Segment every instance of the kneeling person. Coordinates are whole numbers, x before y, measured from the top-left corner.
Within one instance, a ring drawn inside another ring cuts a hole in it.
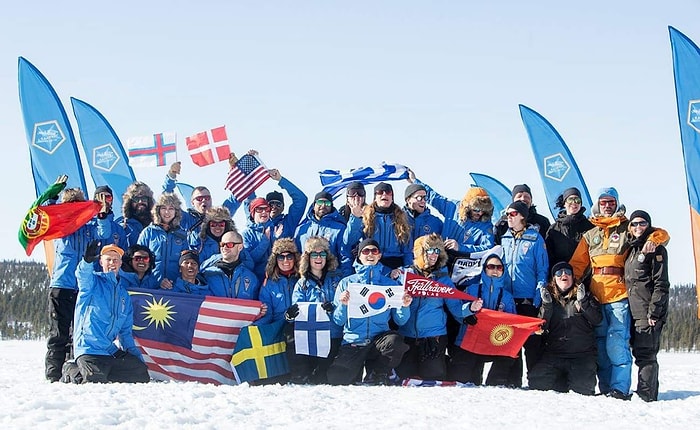
[[[98,257],[99,242],[93,241],[88,246],[83,259],[79,264],[77,274],[79,291],[76,304],[75,315],[74,352],[77,358],[75,363],[69,362],[64,366],[64,382],[84,383],[91,382],[149,382],[149,377],[147,368],[136,345],[132,334],[133,318],[133,307],[128,293],[120,282],[120,269],[124,251],[116,245],[107,245],[99,252],[99,256],[102,272],[95,272],[92,264]],[[121,348],[116,345],[118,339]]]

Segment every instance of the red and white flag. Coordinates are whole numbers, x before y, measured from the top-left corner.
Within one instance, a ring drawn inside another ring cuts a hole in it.
[[[200,167],[210,165],[218,161],[228,161],[230,154],[230,149],[225,126],[221,126],[207,131],[203,131],[192,136],[186,137],[186,145],[193,162]]]
[[[177,149],[176,145],[177,139],[177,134],[173,132],[165,132],[147,136],[131,137],[126,140],[126,148],[128,151],[129,165],[133,167],[154,167],[170,165],[177,160]]]
[[[270,177],[267,169],[257,157],[247,154],[239,159],[234,165],[229,172],[225,186],[225,189],[229,190],[235,196],[238,201],[242,201]]]

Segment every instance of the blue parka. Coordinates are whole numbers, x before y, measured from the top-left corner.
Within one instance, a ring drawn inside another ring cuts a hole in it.
[[[119,217],[114,221],[118,224],[123,228],[126,241],[126,247],[121,249],[126,249],[131,246],[137,244],[141,232],[143,231],[144,227],[138,219],[132,218],[124,219],[123,217]]]
[[[404,325],[410,317],[410,307],[405,307],[394,309],[388,309],[380,314],[365,318],[348,318],[347,305],[340,304],[339,297],[345,291],[350,283],[356,283],[378,285],[399,285],[396,281],[382,274],[385,268],[380,262],[375,265],[363,265],[357,262],[353,265],[356,273],[342,279],[339,283],[335,293],[333,303],[335,307],[333,314],[333,319],[336,324],[343,326],[343,344],[349,344],[368,345],[378,335],[389,331],[389,321],[391,317],[398,326]]]
[[[424,212],[416,215],[415,211],[411,210],[407,205],[403,209],[411,226],[411,237],[413,242],[419,237],[433,233],[441,235],[443,228],[443,222],[436,216],[431,214],[429,208],[425,208]]]
[[[412,242],[410,236],[407,243],[400,243],[394,231],[394,214],[375,212],[375,226],[372,238],[379,243],[379,248],[382,253],[382,258],[391,257],[401,257],[403,262],[400,266],[408,266],[412,264],[413,260]],[[365,238],[363,230],[364,227],[362,217],[355,217],[351,213],[344,236],[344,244],[350,249],[359,242]]]
[[[326,273],[323,282],[312,275],[305,276],[298,280],[294,288],[292,299],[292,303],[303,302],[312,302],[317,303],[334,302],[335,292],[340,281],[343,277],[342,273],[337,271]],[[342,338],[343,332],[343,327],[335,323],[334,319],[331,316],[331,338]]]
[[[466,303],[458,299],[453,299],[433,297],[414,297],[410,306],[410,316],[407,322],[398,329],[399,333],[410,338],[421,338],[441,336],[447,334],[446,328],[447,318],[445,310],[445,306],[458,321],[462,321],[465,317],[473,314],[470,308],[471,302]],[[443,269],[432,273],[426,277],[447,286],[455,288],[446,270],[447,269]],[[414,268],[410,268],[406,270],[424,276]]]
[[[267,304],[268,309],[265,315],[256,321],[256,325],[262,325],[276,322],[281,320],[285,320],[284,313],[292,305],[292,296],[294,288],[300,277],[295,273],[291,276],[285,276],[281,274],[278,279],[266,278],[264,285],[260,288],[259,300],[263,303]]]
[[[197,283],[194,284],[184,280],[182,277],[178,277],[174,282],[171,290],[172,292],[183,293],[206,296],[207,295],[212,295],[211,291],[206,283],[202,280],[197,279]],[[202,275],[201,274],[196,277],[198,278]]]
[[[120,274],[120,283],[128,290],[135,288],[148,289],[158,289],[160,284],[157,281],[154,275],[150,271],[146,273],[142,279],[138,279],[138,274],[134,272],[130,272],[122,271]]]
[[[138,244],[146,246],[152,251],[155,256],[155,265],[153,273],[159,285],[163,279],[168,279],[172,281],[179,277],[179,259],[181,252],[189,249],[185,231],[179,227],[167,231],[159,225],[154,224],[150,224],[139,234]]]
[[[351,251],[342,238],[346,229],[346,224],[345,220],[337,210],[333,209],[333,211],[323,216],[320,220],[316,219],[313,211],[314,207],[312,205],[308,210],[306,218],[297,229],[296,240],[297,248],[303,252],[305,244],[309,237],[316,236],[321,236],[328,240],[330,245],[330,249],[333,254],[339,261],[340,269],[345,277],[353,273],[352,266],[352,258]]]
[[[119,349],[114,342],[118,338],[123,349],[132,354],[142,359],[141,352],[136,346],[132,333],[133,319],[133,308],[131,298],[114,273],[95,272],[92,265],[81,258],[77,271],[79,290],[76,303],[73,342],[75,358],[85,354],[98,355],[113,355]]]
[[[73,233],[65,237],[54,240],[55,253],[54,264],[50,284],[50,288],[62,288],[74,290],[78,288],[78,281],[76,277],[76,271],[78,264],[82,259],[88,244],[94,240],[98,240],[107,241],[111,236],[111,222],[107,219],[100,219],[94,217]]]
[[[204,277],[208,285],[212,295],[220,297],[238,298],[243,299],[258,300],[259,294],[259,283],[257,277],[247,268],[240,262],[234,270],[230,279],[223,270],[217,267],[216,263],[221,260],[221,255],[219,254],[210,258],[206,263],[207,268],[203,263],[201,273]]]
[[[510,228],[502,237],[501,242],[504,253],[505,273],[506,281],[505,288],[512,294],[515,299],[530,299],[535,307],[539,307],[541,300],[541,289],[545,287],[547,281],[549,266],[548,257],[545,247],[544,240],[535,228],[528,226],[522,233],[519,238],[515,238]]]
[[[287,237],[294,238],[297,227],[302,219],[308,200],[307,196],[297,187],[283,176],[279,182],[279,186],[287,192],[291,198],[292,203],[288,208],[288,214],[280,214],[271,219],[274,227],[282,224],[283,228],[279,238]],[[246,198],[244,206],[246,213],[249,213],[249,205],[252,200],[256,198],[256,194],[254,192]],[[253,224],[252,218],[247,217],[247,227]]]

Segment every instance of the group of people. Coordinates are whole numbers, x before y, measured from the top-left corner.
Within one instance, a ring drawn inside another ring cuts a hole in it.
[[[523,358],[478,355],[459,347],[482,308],[544,318],[542,330],[529,338],[523,347],[529,388],[594,395],[597,380],[599,393],[622,400],[631,398],[632,355],[639,369],[637,394],[647,402],[658,399],[658,365],[656,358],[668,306],[667,232],[652,226],[650,214],[637,209],[627,218],[615,188],[603,188],[587,218],[578,188],[564,189],[557,203],[561,211],[553,224],[537,212],[528,185],[515,185],[510,203],[498,223],[492,225],[493,205],[486,190],[471,186],[460,201],[445,198],[410,172],[402,206],[396,202],[392,185],[384,182],[373,185],[373,197],[367,198],[365,184],[356,181],[345,187],[345,205],[336,209],[333,195],[320,190],[307,208],[307,196],[275,168],[268,173],[293,200],[285,214],[285,195],[275,190],[263,198],[252,194],[242,204],[232,196],[216,207],[206,186],[196,187],[191,196],[192,208],[185,210],[174,192],[181,166],[175,162],[167,173],[162,193],[156,200],[149,186],[136,181],[123,192],[122,218],[114,219],[111,188],[98,186],[94,198],[103,204],[100,213],[72,235],[56,240],[56,254],[49,301],[52,322],[46,359],[46,378],[52,381],[91,382],[147,382],[148,374],[130,330],[133,313],[126,291],[133,287],[261,301],[256,325],[284,320],[290,374],[260,382],[325,383],[339,385],[357,383],[388,384],[397,379],[414,378],[482,384],[485,363],[492,363],[485,384],[515,387],[522,386]],[[475,301],[403,295],[400,306],[366,318],[349,317],[350,284],[400,285],[408,271],[472,295]],[[293,330],[301,302],[319,302],[332,321],[330,354],[323,358],[295,354]],[[242,206],[248,215],[246,227],[240,232],[231,216]],[[62,202],[85,200],[81,190],[65,189]]]

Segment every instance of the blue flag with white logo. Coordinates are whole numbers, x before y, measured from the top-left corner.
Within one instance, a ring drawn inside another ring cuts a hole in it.
[[[81,189],[87,194],[87,189],[83,171],[73,132],[64,109],[54,89],[38,69],[23,57],[19,57],[18,72],[19,97],[29,149],[34,183],[37,196],[50,187],[60,175],[68,175],[67,187]]]
[[[505,210],[512,201],[511,191],[503,184],[499,181],[492,177],[487,175],[476,173],[470,173],[470,175],[477,186],[486,190],[491,198],[494,208],[492,219],[494,224],[499,220],[504,213]]]
[[[112,209],[116,217],[121,216],[122,196],[128,186],[136,180],[121,142],[113,129],[104,116],[92,106],[87,103],[76,98],[71,98],[73,109],[78,125],[79,133],[92,178],[96,186],[108,185],[113,191]]]
[[[561,208],[556,207],[557,197],[568,188],[575,187],[581,192],[582,204],[590,215],[592,201],[584,180],[574,159],[562,137],[548,121],[538,113],[526,106],[519,105],[520,113],[528,135],[544,188],[550,211],[555,221]]]
[[[700,50],[697,45],[686,36],[673,27],[669,27],[673,59],[673,64],[681,141],[685,169],[690,210],[691,234],[695,259],[696,285],[698,301],[698,315],[700,319]]]

